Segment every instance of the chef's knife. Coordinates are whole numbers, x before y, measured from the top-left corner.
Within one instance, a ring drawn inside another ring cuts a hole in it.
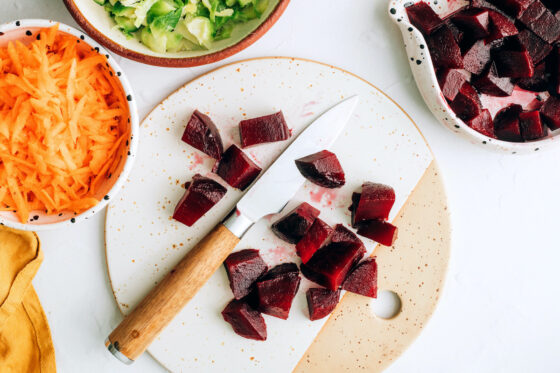
[[[231,214],[194,247],[187,254],[111,333],[105,343],[110,352],[122,362],[130,364],[141,355],[161,331],[192,298],[214,273],[236,246],[245,233],[253,224],[266,215],[279,212],[288,202],[302,185],[305,180],[295,165],[294,160],[328,148],[333,144],[350,118],[358,102],[358,97],[354,96],[341,102],[324,113],[304,130],[256,182],[241,199]]]

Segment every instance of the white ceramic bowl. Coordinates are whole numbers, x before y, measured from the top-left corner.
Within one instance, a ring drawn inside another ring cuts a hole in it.
[[[137,151],[139,132],[139,122],[136,104],[136,100],[129,83],[124,73],[114,59],[109,56],[108,51],[81,31],[69,26],[55,21],[36,19],[28,19],[24,20],[17,20],[0,26],[0,47],[10,40],[20,40],[35,37],[26,35],[26,31],[34,32],[41,28],[50,27],[58,23],[60,31],[80,38],[82,42],[94,48],[98,48],[100,54],[108,56],[107,62],[120,81],[126,97],[127,95],[130,115],[130,139],[128,139],[128,150],[126,149],[113,177],[104,181],[100,186],[96,197],[101,201],[96,205],[88,210],[76,215],[72,212],[67,212],[60,215],[48,215],[43,211],[34,211],[29,215],[39,217],[22,224],[13,212],[0,211],[0,224],[18,229],[35,231],[42,230],[54,229],[73,224],[90,218],[104,208],[117,194],[121,189],[131,169]]]
[[[427,44],[421,32],[410,23],[404,6],[420,1],[402,0],[389,0],[389,15],[401,31],[412,72],[420,92],[425,102],[438,121],[457,134],[473,143],[495,150],[512,154],[522,154],[545,149],[556,145],[559,141],[560,130],[550,132],[548,136],[539,140],[521,143],[509,142],[490,138],[468,127],[462,120],[458,118],[448,105],[439,86]],[[449,1],[445,0],[428,2],[438,14],[446,14],[468,3],[468,1],[460,0]]]

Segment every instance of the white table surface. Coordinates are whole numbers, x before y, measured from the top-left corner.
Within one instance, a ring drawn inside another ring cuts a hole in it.
[[[437,311],[419,339],[389,368],[387,372],[560,372],[559,314],[560,246],[557,241],[560,222],[560,149],[523,156],[503,156],[474,146],[455,136],[436,121],[425,106],[413,82],[399,32],[386,15],[387,0],[292,0],[285,13],[273,28],[249,49],[217,64],[187,69],[169,69],[146,66],[117,57],[137,94],[141,118],[170,93],[194,77],[226,63],[259,56],[292,56],[313,59],[341,67],[370,81],[395,99],[416,121],[430,144],[439,162],[447,190],[454,228],[452,257],[447,282]],[[166,371],[146,353],[131,367],[124,366],[106,351],[103,344],[104,339],[121,318],[109,286],[105,262],[103,226],[105,214],[101,213],[92,220],[67,229],[40,234],[45,254],[45,260],[34,281],[52,330],[59,372],[162,372]],[[75,25],[61,0],[1,0],[0,23],[25,18],[48,18]]]

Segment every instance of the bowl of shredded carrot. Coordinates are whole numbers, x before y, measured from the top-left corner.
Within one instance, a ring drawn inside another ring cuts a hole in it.
[[[135,100],[127,80],[115,60],[98,44],[83,33],[69,26],[46,20],[19,20],[0,26],[0,224],[19,229],[32,230],[51,229],[88,219],[105,207],[121,188],[131,168],[136,151],[139,127]]]

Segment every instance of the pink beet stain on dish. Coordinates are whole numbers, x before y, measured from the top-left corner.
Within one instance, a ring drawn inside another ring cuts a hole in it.
[[[310,101],[304,104],[303,109],[304,111],[308,109],[311,106],[317,105],[318,103],[319,102],[313,100],[311,101]]]
[[[312,100],[304,104],[301,112],[300,117],[306,117],[314,115],[314,112],[310,110],[311,108],[312,107],[318,104],[318,102]]]
[[[204,162],[204,158],[200,155],[197,153],[193,153],[192,156],[192,162],[189,168],[190,171],[194,170],[197,166],[202,165]]]
[[[499,110],[505,107],[509,106],[511,104],[518,104],[527,110],[532,108],[531,105],[534,105],[538,93],[526,90],[516,87],[513,91],[511,96],[505,97],[501,97],[491,96],[483,94],[479,96],[481,101],[483,109],[488,109],[492,115],[493,118]]]
[[[263,161],[253,152],[252,151],[248,152],[248,153],[252,160],[256,162],[258,164],[259,164]]]
[[[314,187],[309,191],[309,195],[312,202],[317,203],[322,203],[324,207],[328,207],[333,206],[338,196],[338,191],[333,189],[328,189],[320,187]]]
[[[447,1],[448,11],[444,14],[442,14],[442,16],[446,16],[454,12],[459,9],[465,5],[465,0],[449,0]]]
[[[277,263],[284,262],[293,258],[295,258],[294,251],[293,249],[288,247],[284,246],[277,245],[277,246],[273,248],[266,251],[263,255],[265,255],[269,262]]]

